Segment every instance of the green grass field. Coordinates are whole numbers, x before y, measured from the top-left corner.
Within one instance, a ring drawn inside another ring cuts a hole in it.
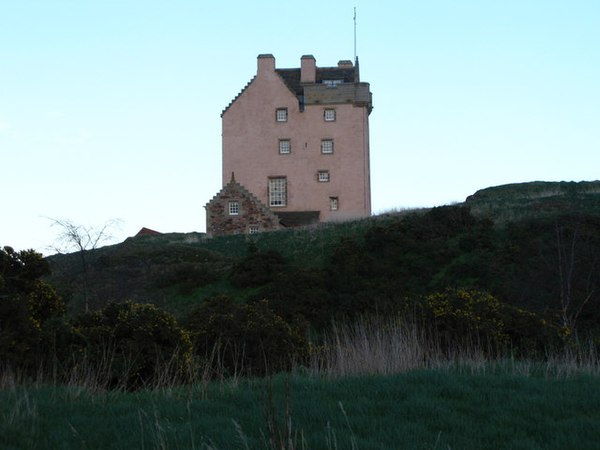
[[[373,376],[336,379],[314,378],[298,375],[292,377],[288,389],[285,376],[276,377],[270,389],[268,380],[245,380],[154,391],[128,392],[91,392],[77,387],[31,386],[5,387],[0,393],[0,446],[4,449],[42,448],[71,449],[203,449],[267,449],[271,448],[344,449],[591,449],[600,447],[600,377],[587,375],[577,375],[567,378],[515,375],[502,370],[497,373],[472,373],[442,369],[416,371],[390,376]],[[286,443],[273,446],[268,439],[280,435]]]

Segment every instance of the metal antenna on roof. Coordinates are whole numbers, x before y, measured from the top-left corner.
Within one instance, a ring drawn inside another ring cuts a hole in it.
[[[357,38],[356,19],[356,7],[354,7],[354,18],[353,16],[354,24],[354,60],[356,63],[357,55]]]

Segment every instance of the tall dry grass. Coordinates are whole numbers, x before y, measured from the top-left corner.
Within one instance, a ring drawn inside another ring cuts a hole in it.
[[[95,392],[141,390],[151,391],[172,389],[184,385],[192,385],[204,392],[208,389],[209,384],[218,381],[229,385],[238,383],[241,376],[236,372],[232,373],[225,368],[222,345],[217,343],[211,352],[203,357],[191,358],[183,371],[179,362],[180,356],[176,350],[169,358],[155,361],[153,372],[141,382],[136,379],[136,355],[119,353],[113,346],[107,346],[97,355],[92,358],[85,353],[72,356],[71,360],[59,367],[40,364],[37,371],[32,374],[13,367],[0,364],[0,390],[12,390],[24,386],[46,386],[50,385],[68,387],[78,391]]]
[[[312,373],[327,376],[343,377],[352,375],[391,374],[422,368],[426,359],[426,355],[430,352],[425,336],[414,326],[394,320],[383,321],[379,318],[363,318],[353,323],[334,323],[330,332],[325,335],[323,341],[312,355],[310,367]]]
[[[543,359],[518,359],[510,357],[510,350],[494,354],[486,343],[475,340],[465,340],[453,346],[442,345],[435,331],[412,322],[390,317],[375,316],[362,318],[354,322],[334,324],[316,347],[306,373],[325,382],[329,379],[375,375],[390,375],[417,370],[459,371],[464,373],[539,376],[550,378],[565,378],[583,374],[600,376],[600,361],[597,347],[591,342],[574,341],[559,350],[549,350]],[[184,378],[174,372],[176,365],[166,361],[158,362],[154,381],[142,389],[158,391],[160,399],[175,397],[186,401],[188,431],[178,437],[173,435],[170,419],[162,415],[158,400],[152,407],[138,408],[139,448],[180,448],[177,439],[185,439],[185,448],[221,449],[210,440],[206,441],[191,425],[195,419],[191,406],[193,402],[210,398],[211,388],[220,383],[222,389],[238,389],[237,385],[242,379],[239,374],[225,372],[223,361],[223,348],[216,344],[211,353],[191,362],[189,374]],[[273,385],[271,377],[258,382],[250,381],[254,389],[263,387],[264,393],[257,403],[256,414],[264,413],[264,426],[261,430],[262,448],[274,450],[298,450],[307,448],[311,430],[302,428],[292,401],[291,382],[295,374],[288,374],[282,388],[280,383]],[[101,361],[94,364],[83,359],[73,366],[62,381],[56,379],[53,383],[68,387],[61,395],[71,400],[92,392],[95,399],[101,398],[108,403],[114,398],[111,390],[126,390],[126,383],[111,386],[112,365],[116,359],[108,348]],[[4,423],[35,430],[42,418],[36,396],[28,391],[28,385],[46,386],[49,380],[41,368],[37,378],[27,378],[9,368],[0,371],[0,389],[10,391],[12,396],[12,405],[0,417]],[[326,434],[320,448],[335,450],[342,448],[358,449],[360,433],[355,422],[351,422],[344,405],[339,401],[339,413],[346,428],[334,430],[327,422]],[[244,428],[231,418],[242,448],[249,449],[254,430]],[[85,445],[85,434],[69,422],[72,434],[77,436]],[[183,380],[189,386],[183,390],[179,389]],[[283,393],[274,392],[283,388]]]
[[[499,372],[518,375],[541,375],[549,377],[567,377],[579,374],[600,375],[600,365],[599,350],[592,340],[575,340],[558,349],[548,349],[544,358],[534,357],[514,358],[509,346],[499,350],[491,343],[468,337],[451,345],[445,344],[434,329],[402,319],[375,316],[365,317],[350,323],[335,323],[312,355],[308,370],[312,375],[334,378],[367,375],[390,375],[420,369],[456,370],[474,373]]]
[[[372,316],[345,323],[334,323],[329,331],[314,345],[307,367],[295,367],[316,377],[335,378],[366,375],[390,375],[416,370],[457,370],[472,373],[503,373],[519,375],[538,375],[563,378],[581,374],[600,375],[600,361],[599,350],[592,340],[573,340],[559,349],[548,349],[544,357],[514,358],[509,347],[500,352],[488,343],[466,338],[451,345],[444,343],[433,329],[400,318]],[[0,366],[0,389],[9,390],[25,385],[61,385],[89,391],[128,390],[129,369],[133,367],[134,354],[130,365],[120,354],[119,375],[115,380],[115,350],[107,348],[100,359],[92,361],[83,355],[69,364],[68,368],[40,367],[36,375],[26,375],[10,367]],[[228,349],[217,342],[211,352],[202,357],[194,356],[183,374],[177,367],[175,354],[171,360],[157,361],[155,371],[150,380],[135,389],[154,390],[168,390],[183,385],[194,386],[197,394],[204,397],[210,384],[215,382],[234,387],[242,380],[243,366],[233,372],[225,368],[224,355]],[[243,347],[239,352],[243,357]]]

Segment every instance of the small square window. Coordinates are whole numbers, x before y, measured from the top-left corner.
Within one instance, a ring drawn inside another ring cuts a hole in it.
[[[324,154],[332,154],[333,152],[333,140],[331,139],[326,139],[321,141],[321,153]]]
[[[338,197],[331,197],[329,198],[330,210],[333,211],[337,211],[339,208],[339,201]]]
[[[283,139],[279,140],[279,153],[282,154],[287,154],[291,153],[291,141],[288,139]]]
[[[239,202],[229,202],[229,215],[239,215]]]
[[[279,122],[287,122],[288,118],[288,112],[287,108],[280,108],[276,109],[276,121]]]
[[[336,110],[334,109],[325,109],[324,112],[324,120],[327,121],[335,121],[336,119]]]
[[[250,234],[255,234],[259,233],[259,226],[257,225],[249,225],[248,232]]]
[[[318,181],[321,182],[329,182],[330,180],[330,176],[329,171],[323,170],[325,171],[318,171]]]

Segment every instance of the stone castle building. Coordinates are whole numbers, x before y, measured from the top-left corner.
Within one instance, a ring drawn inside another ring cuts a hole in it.
[[[205,206],[207,213],[207,234],[214,236],[241,233],[251,233],[318,222],[344,220],[369,216],[371,212],[369,150],[369,115],[372,109],[372,96],[368,84],[360,81],[358,62],[340,61],[336,67],[317,67],[315,59],[312,55],[302,55],[300,69],[277,69],[273,55],[258,55],[257,73],[222,113],[222,169],[223,189]]]

